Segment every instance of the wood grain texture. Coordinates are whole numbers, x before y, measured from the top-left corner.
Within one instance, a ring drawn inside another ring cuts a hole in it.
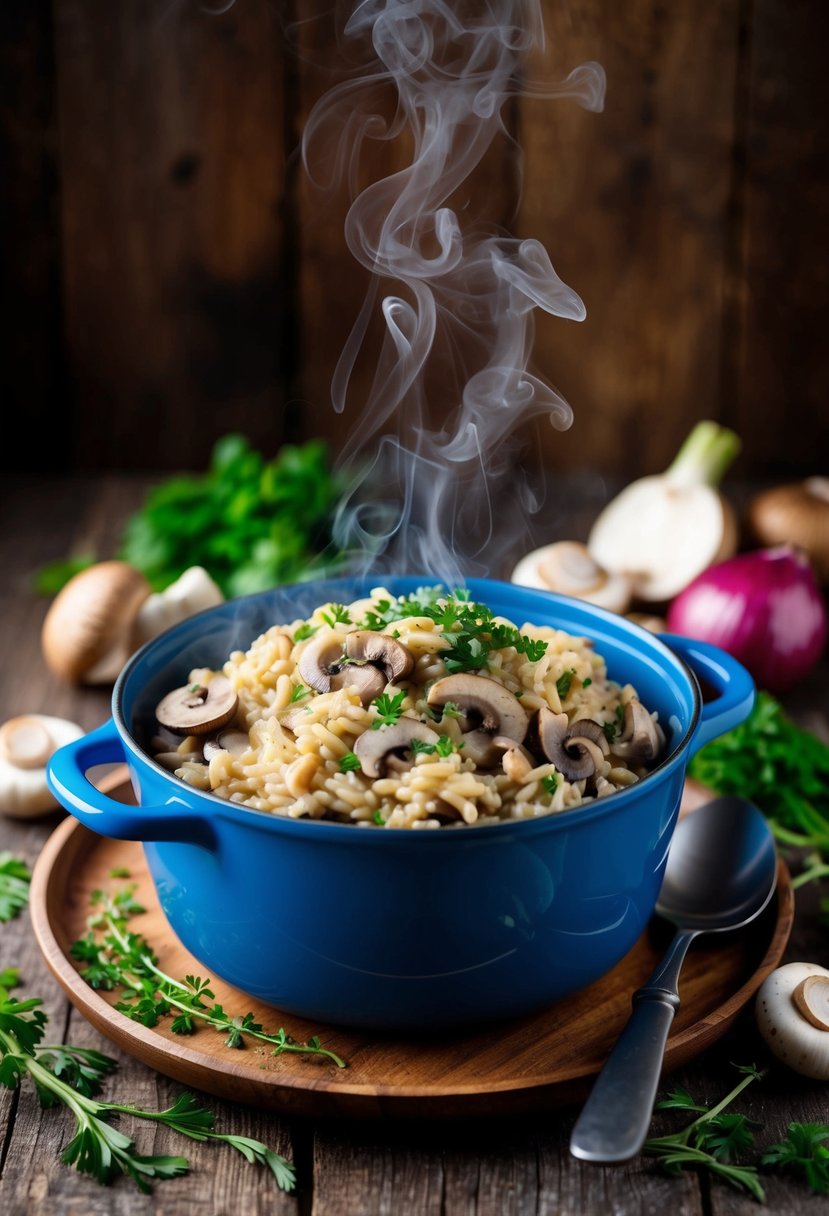
[[[758,0],[750,6],[750,23],[746,29],[746,95],[740,137],[739,245],[731,291],[737,315],[733,345],[729,350],[727,415],[746,438],[753,468],[759,474],[791,475],[800,470],[824,471],[829,460],[829,401],[824,334],[829,291],[829,130],[827,119],[825,48],[829,42],[829,8],[819,0],[802,0],[794,6],[784,0]]]
[[[695,420],[718,413],[727,207],[729,198],[738,40],[738,0],[703,6],[688,0],[666,6],[654,0],[609,5],[601,0],[581,0],[563,5],[545,5],[550,48],[534,74],[558,80],[584,59],[598,59],[608,74],[606,109],[599,115],[584,112],[569,102],[522,101],[520,139],[524,153],[525,183],[519,221],[522,235],[539,237],[546,244],[557,270],[584,298],[588,315],[581,325],[540,316],[535,357],[539,367],[571,401],[576,416],[572,429],[563,435],[542,430],[546,455],[551,467],[658,472],[665,468]]]
[[[36,869],[31,896],[33,929],[50,968],[72,1001],[102,1033],[146,1063],[179,1080],[227,1098],[294,1113],[413,1117],[485,1116],[548,1109],[584,1095],[629,1016],[631,992],[646,982],[666,946],[665,934],[646,934],[607,977],[533,1016],[507,1022],[495,1030],[485,1027],[427,1037],[383,1035],[312,1024],[291,1015],[285,1028],[299,1042],[319,1033],[323,1044],[349,1062],[345,1071],[326,1062],[287,1055],[274,1058],[266,1046],[252,1041],[245,1052],[227,1052],[219,1035],[204,1031],[190,1039],[172,1034],[166,1020],[150,1030],[112,1010],[120,994],[93,991],[79,976],[68,954],[72,941],[84,935],[93,890],[119,890],[111,872],[125,869],[146,912],[131,919],[131,928],[151,942],[162,970],[171,975],[200,974],[203,969],[171,933],[157,900],[140,845],[99,838],[82,825],[67,820],[47,843]],[[787,872],[781,863],[775,907],[750,930],[713,946],[703,941],[690,955],[682,971],[682,1002],[665,1054],[665,1071],[676,1068],[721,1036],[781,958],[791,930],[793,903]],[[250,1011],[273,1034],[284,1016],[213,977],[218,1003],[241,1015]],[[130,784],[112,773],[106,784],[118,801],[133,801]],[[691,801],[706,797],[698,790]]]
[[[54,411],[54,398],[61,392],[62,357],[60,291],[60,235],[55,64],[53,53],[51,0],[7,0],[0,14],[0,268],[0,304],[4,320],[0,330],[0,397],[7,412],[17,420],[17,443],[2,445],[0,467],[10,470],[18,465],[21,453],[37,449],[39,468],[57,472],[62,466],[72,421],[68,410]]]
[[[77,467],[202,467],[214,439],[231,429],[246,432],[255,443],[274,451],[280,441],[283,388],[282,325],[289,308],[281,268],[285,240],[280,214],[284,196],[283,102],[278,8],[262,0],[221,8],[157,0],[137,6],[69,0],[56,6],[67,342],[74,390],[81,404],[73,437]]]
[[[147,1200],[123,1179],[107,1190],[59,1165],[55,1157],[70,1135],[70,1122],[62,1112],[41,1112],[28,1092],[15,1096],[0,1087],[0,1211],[11,1216],[51,1215],[92,1216],[190,1216],[196,1210],[214,1213],[285,1211],[351,1216],[380,1212],[401,1216],[510,1213],[573,1216],[612,1211],[613,1216],[753,1216],[760,1208],[723,1185],[689,1176],[665,1179],[647,1159],[607,1170],[571,1160],[566,1146],[577,1112],[575,1106],[523,1120],[381,1122],[277,1120],[272,1113],[208,1098],[221,1126],[251,1133],[293,1153],[299,1172],[298,1200],[282,1199],[264,1174],[216,1146],[186,1145],[192,1168],[187,1178],[161,1183]],[[31,597],[29,578],[34,565],[61,555],[86,536],[110,545],[147,484],[146,479],[100,478],[72,482],[43,478],[6,480],[0,504],[0,629],[5,648],[0,673],[0,701],[7,715],[26,710],[60,713],[93,728],[108,715],[108,692],[59,686],[40,663],[38,636],[44,605]],[[770,1070],[764,1082],[747,1090],[737,1107],[759,1121],[758,1143],[761,1147],[781,1137],[791,1119],[827,1121],[826,1086],[790,1074],[768,1056],[747,1008],[725,1037],[670,1077],[670,1086],[681,1084],[707,1103],[721,1099],[735,1081],[731,1063],[756,1063]],[[110,1053],[118,1051],[68,1007],[35,946],[28,914],[0,927],[0,966],[21,963],[27,995],[44,996],[56,1031]],[[808,959],[829,967],[829,944],[818,919],[820,896],[829,897],[829,884],[799,889],[794,930],[784,961]],[[829,739],[829,668],[826,662],[784,702],[796,719]],[[156,1077],[146,1066],[124,1055],[111,1092],[122,1099],[167,1102],[180,1086]],[[800,1181],[763,1172],[769,1201],[765,1210],[787,1216],[817,1216],[825,1211],[825,1197],[812,1195]],[[551,496],[551,506],[569,536],[587,525],[601,487],[592,479]],[[0,846],[33,862],[60,817],[28,823],[0,818]],[[681,1127],[683,1117],[661,1111],[654,1122],[655,1135]],[[142,1145],[150,1145],[152,1128],[138,1126]]]

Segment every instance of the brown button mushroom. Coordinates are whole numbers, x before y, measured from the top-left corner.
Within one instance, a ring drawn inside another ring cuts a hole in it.
[[[414,666],[414,659],[405,647],[389,636],[371,631],[355,631],[344,636],[326,636],[312,643],[303,651],[298,663],[299,673],[309,686],[321,693],[353,686],[357,688],[363,704],[367,705],[381,693],[388,683],[408,675]]]
[[[428,704],[433,707],[441,707],[450,702],[480,719],[480,729],[489,733],[507,736],[519,743],[523,742],[528,728],[528,718],[515,695],[502,685],[488,678],[467,673],[459,673],[438,679],[431,687],[428,694]]]
[[[229,680],[222,676],[216,676],[206,684],[192,684],[174,690],[165,696],[156,708],[156,718],[160,724],[177,735],[199,735],[208,734],[227,724],[237,712],[238,697]]]
[[[665,743],[664,735],[661,729],[638,699],[634,698],[626,704],[622,730],[618,738],[613,744],[613,752],[620,758],[642,764],[652,763],[657,759]]]
[[[366,630],[359,630],[346,635],[345,652],[348,659],[365,662],[381,669],[385,673],[387,683],[394,682],[409,675],[414,667],[414,658],[404,645],[388,635]]]
[[[584,733],[588,729],[586,720],[578,722],[571,728],[566,713],[555,714],[545,706],[538,713],[538,730],[540,743],[546,757],[569,782],[592,778],[603,758],[601,747]]]
[[[143,575],[125,562],[106,561],[93,566],[73,577],[58,594],[49,609],[42,627],[41,644],[46,664],[59,677],[73,682],[106,683],[116,678],[133,649],[133,630],[140,607],[151,594],[152,588]]]
[[[394,725],[375,730],[366,730],[355,740],[354,751],[360,760],[362,772],[371,779],[381,777],[389,767],[401,771],[412,767],[411,744],[413,740],[435,745],[440,736],[424,724],[414,719],[402,717]]]

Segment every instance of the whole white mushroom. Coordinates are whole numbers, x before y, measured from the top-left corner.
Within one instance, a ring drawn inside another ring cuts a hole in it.
[[[80,726],[64,719],[40,714],[29,714],[10,719],[0,727],[0,812],[14,818],[36,817],[54,810],[58,805],[47,784],[46,766],[52,754],[60,747],[81,737],[84,732]]]
[[[769,975],[758,991],[755,1010],[758,1029],[773,1054],[789,1067],[802,1075],[821,1080],[829,1080],[829,970],[812,963],[794,962],[782,966]]]

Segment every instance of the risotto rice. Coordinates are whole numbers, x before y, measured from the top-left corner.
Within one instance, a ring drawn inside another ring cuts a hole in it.
[[[228,683],[231,718],[208,734],[166,720],[159,704],[159,733],[153,743],[158,759],[186,783],[244,806],[275,815],[390,828],[433,829],[546,816],[603,798],[639,780],[660,757],[665,740],[656,718],[640,705],[635,688],[613,682],[591,641],[550,627],[513,623],[454,593],[428,588],[398,599],[382,588],[349,605],[321,604],[308,619],[272,626],[244,651],[231,653],[221,672],[191,671],[188,685],[164,700],[189,696],[192,707],[222,675]]]

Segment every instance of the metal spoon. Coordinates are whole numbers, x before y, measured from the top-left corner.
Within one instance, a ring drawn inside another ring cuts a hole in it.
[[[680,1002],[677,987],[679,972],[690,943],[700,934],[738,929],[756,918],[770,901],[776,885],[777,859],[773,837],[763,814],[747,800],[725,796],[707,804],[680,821],[674,834],[656,912],[677,927],[677,933],[661,962],[647,984],[633,994],[633,1012],[597,1080],[573,1130],[569,1151],[580,1160],[609,1163],[628,1160],[641,1149],[648,1132],[668,1032]]]

